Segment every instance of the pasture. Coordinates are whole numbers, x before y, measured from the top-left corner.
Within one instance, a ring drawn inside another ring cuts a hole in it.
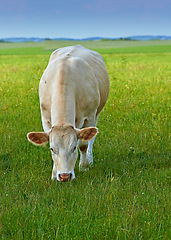
[[[26,134],[31,131],[42,131],[41,119],[39,106],[38,89],[39,81],[43,72],[47,65],[50,54],[54,49],[62,46],[76,44],[72,42],[54,42],[48,41],[42,43],[8,44],[0,43],[0,154],[1,196],[0,200],[1,210],[0,228],[1,239],[7,240],[16,239],[30,240],[39,239],[123,239],[156,239],[170,239],[171,234],[170,227],[170,157],[169,134],[171,62],[171,41],[135,42],[115,41],[83,42],[82,45],[98,51],[104,58],[110,76],[110,93],[108,101],[99,118],[98,124],[99,132],[94,145],[94,164],[88,172],[79,172],[77,160],[75,171],[76,177],[72,182],[62,183],[51,180],[52,162],[49,147],[36,147],[27,141]]]

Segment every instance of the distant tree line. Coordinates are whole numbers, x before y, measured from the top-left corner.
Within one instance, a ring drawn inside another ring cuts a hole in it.
[[[116,39],[104,38],[100,40],[103,41],[119,41],[117,40],[122,41],[131,41],[131,38],[128,37],[122,38],[123,37]]]
[[[46,38],[43,40],[47,41],[51,41],[53,39],[49,38]]]

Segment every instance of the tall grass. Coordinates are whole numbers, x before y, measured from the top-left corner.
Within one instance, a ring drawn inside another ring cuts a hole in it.
[[[76,179],[69,183],[61,183],[51,180],[52,161],[48,148],[39,148],[32,145],[25,139],[28,131],[42,131],[39,106],[38,91],[39,80],[47,64],[50,52],[45,52],[40,54],[31,49],[25,50],[25,54],[21,54],[18,49],[15,55],[9,55],[9,51],[1,53],[0,60],[0,155],[1,166],[0,170],[1,178],[1,239],[8,239],[124,239],[170,239],[170,234],[170,187],[170,151],[169,144],[170,84],[169,86],[171,64],[168,60],[171,52],[159,48],[158,52],[153,52],[154,46],[140,49],[140,53],[127,51],[115,54],[113,48],[110,53],[105,53],[104,49],[99,49],[103,54],[109,73],[111,82],[109,99],[105,108],[101,114],[98,124],[99,132],[94,145],[94,165],[89,172],[79,172],[77,162],[76,169]]]

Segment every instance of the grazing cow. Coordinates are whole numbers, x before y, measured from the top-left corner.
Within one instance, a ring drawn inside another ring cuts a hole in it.
[[[76,46],[73,46],[61,48],[53,52],[51,56],[47,67],[40,81],[39,92],[41,115],[44,132],[31,132],[27,134],[28,140],[36,145],[43,145],[49,142],[52,154],[52,158],[54,162],[52,173],[52,179],[56,178],[60,181],[69,181],[75,178],[74,169],[78,155],[77,148],[78,147],[80,151],[80,161],[79,165],[80,169],[88,168],[89,165],[93,163],[93,157],[92,150],[95,137],[98,131],[96,126],[99,115],[107,100],[109,91],[109,76],[102,57],[99,53],[85,48],[80,45]]]

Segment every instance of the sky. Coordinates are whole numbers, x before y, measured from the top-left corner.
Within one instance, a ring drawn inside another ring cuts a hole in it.
[[[113,38],[140,35],[164,35],[171,36],[171,0],[45,0],[0,0],[0,38],[11,37],[31,37],[54,38],[76,38],[99,37],[109,37]]]

